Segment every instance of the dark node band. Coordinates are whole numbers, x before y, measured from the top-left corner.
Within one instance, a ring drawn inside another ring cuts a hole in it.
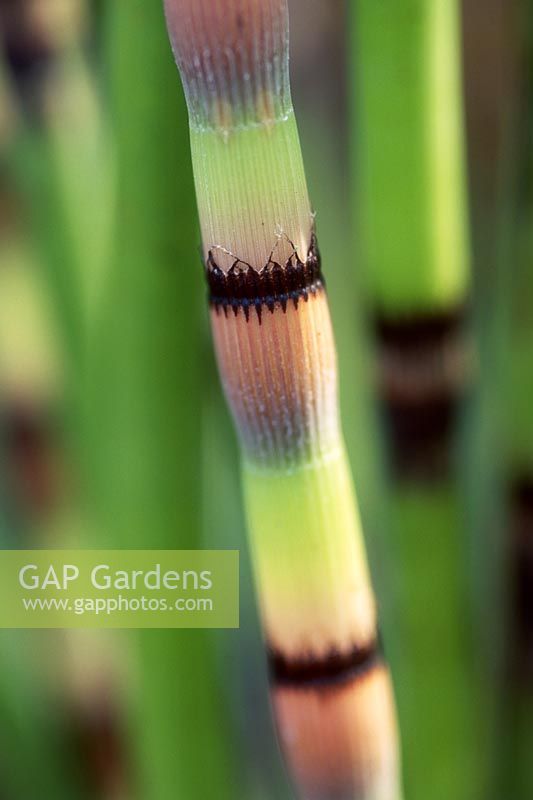
[[[533,474],[516,475],[509,488],[509,511],[510,541],[508,545],[511,554],[510,563],[511,606],[510,635],[508,662],[511,680],[530,684],[533,677]]]
[[[450,467],[450,450],[459,405],[457,399],[445,397],[439,400],[431,401],[415,406],[396,404],[385,404],[384,410],[386,421],[386,425],[392,448],[391,458],[395,475],[399,478],[413,478],[424,483],[440,479],[446,475]]]
[[[449,470],[452,439],[459,405],[467,388],[471,383],[474,367],[472,344],[466,327],[467,315],[465,307],[461,306],[442,312],[420,314],[397,318],[376,314],[373,324],[378,351],[378,381],[391,447],[392,466],[398,478],[406,477],[424,481],[443,478]]]
[[[53,459],[54,443],[61,434],[59,423],[54,413],[16,404],[11,404],[4,408],[0,408],[0,448],[4,456],[5,474],[2,475],[8,495],[5,499],[8,503],[21,504],[26,509],[43,514],[51,509],[57,499],[58,488],[53,467]]]
[[[39,95],[53,65],[56,53],[53,44],[32,28],[28,13],[27,3],[8,2],[4,0],[0,5],[0,26],[3,36],[4,58],[12,80],[22,102],[23,110],[30,114],[38,114],[42,100]]]
[[[209,289],[209,302],[218,311],[222,309],[226,315],[231,308],[236,316],[241,308],[248,322],[251,310],[255,310],[260,324],[264,306],[272,313],[278,304],[285,312],[290,301],[296,309],[301,298],[305,301],[326,286],[321,271],[321,260],[315,235],[313,234],[305,263],[301,261],[295,251],[284,266],[270,259],[260,272],[240,260],[236,260],[226,273],[216,264],[212,249],[207,260],[206,273]]]
[[[436,347],[463,329],[466,317],[465,307],[461,306],[447,311],[410,315],[403,317],[393,317],[379,314],[374,317],[374,328],[378,341],[384,346],[407,352],[414,350],[419,351],[420,347]]]
[[[379,640],[375,640],[364,647],[355,647],[347,653],[343,653],[333,650],[324,658],[304,657],[300,659],[288,659],[280,653],[272,650],[269,651],[269,671],[272,685],[279,687],[283,686],[298,688],[304,688],[316,686],[325,687],[349,682],[371,671],[381,661],[381,649]]]
[[[70,709],[70,723],[67,730],[73,750],[73,755],[83,771],[87,784],[99,795],[108,787],[116,783],[121,776],[125,765],[125,755],[121,741],[121,735],[118,712],[116,708],[104,707],[100,702],[92,705],[91,716],[82,713],[76,708]]]
[[[51,64],[54,57],[54,53],[43,45],[37,43],[28,45],[15,39],[8,41],[5,54],[7,64],[16,83],[20,85],[26,86],[31,80],[40,78],[42,74]]]

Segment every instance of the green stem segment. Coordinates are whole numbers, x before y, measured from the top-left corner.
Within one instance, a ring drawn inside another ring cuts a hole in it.
[[[412,0],[400,4],[390,0],[354,0],[355,47],[357,71],[357,158],[359,197],[359,232],[369,296],[373,304],[382,312],[396,316],[449,308],[463,303],[469,286],[469,252],[466,221],[460,63],[459,10],[457,0]]]

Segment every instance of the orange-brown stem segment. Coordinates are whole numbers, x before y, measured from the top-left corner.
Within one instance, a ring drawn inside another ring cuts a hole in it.
[[[219,366],[226,393],[245,450],[250,460],[278,465],[291,464],[335,448],[339,438],[336,362],[334,342],[317,247],[313,237],[306,262],[302,263],[296,255],[284,266],[272,261],[261,272],[238,262],[224,274],[211,257],[207,269],[210,294],[212,327]]]
[[[300,800],[366,800],[370,798],[397,798],[397,778],[396,725],[391,687],[387,669],[378,662],[365,673],[328,685],[279,686],[272,689],[273,702],[286,758],[292,774],[296,777],[297,793]]]

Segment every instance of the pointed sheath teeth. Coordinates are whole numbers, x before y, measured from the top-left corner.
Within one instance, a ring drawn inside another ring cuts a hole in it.
[[[206,270],[206,275],[209,287],[209,299],[211,306],[218,310],[223,309],[227,317],[226,308],[232,308],[236,316],[240,307],[249,321],[250,309],[254,307],[260,324],[263,305],[273,314],[276,305],[280,305],[285,313],[289,302],[297,309],[300,298],[307,302],[310,294],[314,295],[326,286],[321,272],[320,257],[315,234],[313,232],[306,261],[302,262],[296,253],[292,254],[284,266],[271,259],[259,272],[245,263],[236,260],[226,273],[217,265],[213,251],[209,252]]]

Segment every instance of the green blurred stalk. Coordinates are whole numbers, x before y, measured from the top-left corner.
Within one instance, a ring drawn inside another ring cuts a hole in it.
[[[357,248],[364,267],[365,298],[370,310],[393,320],[442,313],[462,307],[466,302],[470,279],[463,149],[460,61],[459,9],[456,0],[411,0],[401,4],[388,0],[354,0],[352,22],[354,85],[353,143],[355,162]],[[474,670],[467,587],[467,535],[458,484],[448,473],[431,483],[410,478],[392,486],[387,499],[390,554],[398,569],[392,590],[397,624],[390,641],[391,666],[395,682],[402,734],[406,796],[408,800],[473,799],[481,793],[481,762],[484,743],[481,735],[480,690]]]
[[[84,798],[80,776],[71,760],[65,729],[64,710],[54,693],[54,683],[46,667],[49,642],[47,632],[3,630],[0,635],[0,793],[16,800],[37,800],[44,796],[67,800]],[[51,342],[40,300],[36,255],[24,238],[25,225],[17,225],[14,229],[2,229],[1,256],[0,355],[0,548],[31,547],[37,542],[33,516],[13,491],[13,448],[7,445],[13,436],[13,410],[19,401],[46,405],[53,393],[56,365],[50,351]],[[15,186],[9,185],[4,191],[15,191]]]
[[[167,42],[161,5],[140,0],[110,4],[107,10],[108,49],[118,164],[118,208],[115,232],[116,251],[104,291],[105,302],[98,326],[98,338],[90,380],[87,414],[95,506],[101,511],[107,533],[122,547],[157,548],[201,548],[201,381],[200,272],[190,268],[198,259],[193,185],[188,160],[187,119]],[[216,800],[238,796],[233,769],[232,739],[223,698],[223,689],[216,680],[210,634],[203,631],[153,631],[139,634],[140,689],[130,731],[141,782],[140,796],[158,800],[199,797]]]
[[[107,126],[98,89],[85,54],[82,31],[73,33],[69,42],[49,56],[50,65],[45,77],[33,89],[40,99],[39,114],[27,119],[22,112],[19,119],[20,131],[12,148],[17,174],[30,202],[28,213],[33,227],[34,243],[40,251],[54,307],[55,320],[60,336],[70,390],[77,402],[76,391],[83,373],[91,329],[100,302],[104,268],[109,259],[113,214],[114,170]]]
[[[495,408],[495,426],[500,456],[497,474],[496,496],[499,502],[497,547],[505,577],[496,598],[500,601],[498,616],[504,627],[496,654],[490,653],[492,666],[499,678],[496,713],[492,734],[495,757],[493,798],[508,796],[516,800],[531,798],[533,791],[533,771],[530,754],[533,741],[533,670],[531,660],[531,583],[533,575],[533,520],[531,512],[531,493],[533,485],[533,415],[531,409],[533,382],[531,363],[533,348],[533,325],[531,319],[533,292],[530,264],[533,251],[532,199],[530,195],[523,207],[516,197],[508,205],[500,264],[499,299],[501,306],[498,328],[502,341],[499,348],[491,353],[499,381],[490,387],[492,404]],[[519,158],[516,165],[521,175],[527,157],[523,161]],[[492,625],[485,635],[490,636]]]
[[[391,664],[397,690],[400,721],[404,731],[404,765],[408,798],[473,798],[481,795],[483,784],[482,765],[484,711],[481,691],[473,676],[471,629],[469,622],[469,599],[464,587],[466,554],[462,506],[456,488],[449,483],[425,489],[412,485],[396,491],[390,499],[391,534],[395,537],[390,547],[398,568],[394,589],[398,626],[397,639],[391,652]]]
[[[81,778],[70,756],[70,751],[64,733],[64,721],[55,696],[43,684],[42,659],[38,669],[35,664],[36,647],[43,644],[32,631],[2,631],[0,638],[1,649],[0,666],[0,746],[2,751],[0,785],[2,795],[16,800],[41,800],[44,796],[60,800],[84,800],[87,796],[82,787]]]
[[[533,251],[533,194],[531,144],[533,117],[528,103],[533,83],[533,14],[529,6],[523,4],[520,8],[520,53],[522,57],[521,98],[522,106],[512,121],[512,134],[509,140],[508,190],[502,198],[502,231],[499,258],[499,279],[494,289],[502,308],[503,326],[503,349],[494,353],[501,382],[494,394],[500,416],[498,421],[502,439],[502,467],[499,474],[505,512],[502,547],[506,555],[507,579],[506,628],[502,664],[502,687],[500,715],[495,727],[496,737],[495,748],[501,751],[497,772],[497,790],[519,800],[525,800],[533,795],[533,768],[530,755],[533,741],[533,678],[531,622],[533,567],[533,413],[531,403],[533,392],[532,356],[533,352],[533,280],[531,266]]]
[[[6,148],[2,155],[4,170],[2,194],[7,209],[14,208],[12,218],[9,212],[3,222],[1,234],[3,320],[0,335],[6,338],[0,343],[1,357],[0,403],[2,414],[0,424],[0,547],[30,547],[36,543],[36,531],[27,518],[25,511],[11,494],[12,486],[8,479],[6,436],[13,435],[7,428],[13,421],[4,413],[17,402],[46,405],[55,394],[58,372],[53,353],[55,340],[48,326],[46,302],[42,296],[44,281],[38,271],[42,265],[31,238],[27,201],[16,178],[22,178],[25,188],[32,191],[27,181],[31,176],[37,136],[30,147],[28,131],[17,131],[14,137],[5,142]],[[65,800],[83,800],[86,796],[78,766],[74,762],[66,734],[65,710],[55,692],[54,682],[46,668],[50,642],[46,632],[24,631],[1,631],[0,641],[0,793],[15,800],[38,800],[44,796]],[[25,154],[29,154],[28,164],[22,163]],[[1,65],[2,82],[6,77]]]
[[[353,0],[353,66],[356,71],[354,114],[354,145],[356,172],[359,251],[365,263],[363,275],[371,301],[379,310],[395,314],[442,309],[463,302],[469,283],[469,257],[464,170],[458,0],[409,0],[400,4],[391,0]]]

